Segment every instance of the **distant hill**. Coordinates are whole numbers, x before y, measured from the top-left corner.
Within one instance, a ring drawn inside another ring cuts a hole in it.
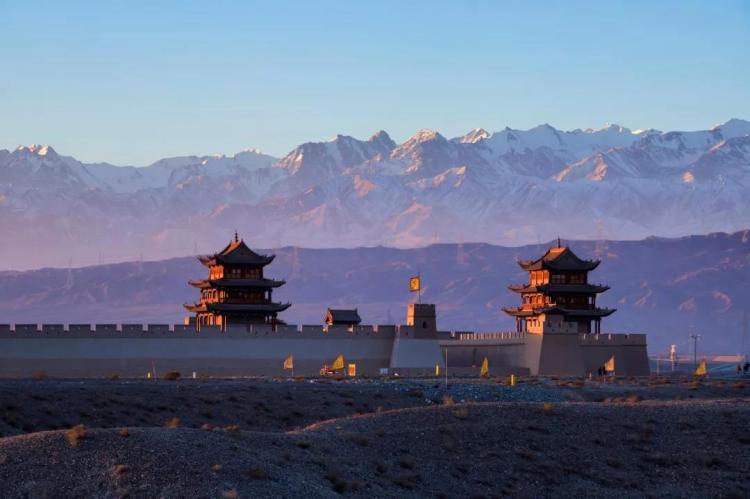
[[[492,133],[478,129],[451,139],[431,130],[421,130],[399,145],[382,130],[365,141],[341,134],[326,142],[306,142],[279,159],[252,149],[232,155],[168,157],[143,167],[84,164],[47,146],[24,146],[0,152],[0,260],[13,269],[89,264],[172,257],[212,248],[216,240],[238,230],[255,246],[356,247],[376,245],[407,248],[437,243],[476,242],[516,246],[564,236],[580,239],[639,239],[652,235],[671,237],[748,228],[750,224],[750,121],[733,119],[703,131],[631,130],[614,124],[601,129],[562,131],[545,124],[526,130],[506,129]]]
[[[514,323],[500,311],[500,307],[517,303],[518,297],[506,289],[508,284],[524,281],[526,277],[515,261],[539,256],[546,250],[547,244],[511,248],[482,244],[440,244],[417,249],[369,248],[347,249],[305,249],[290,247],[280,249],[267,274],[289,282],[273,296],[294,304],[282,317],[290,323],[321,323],[326,306],[357,307],[366,323],[403,323],[406,301],[416,298],[407,291],[407,278],[419,270],[425,286],[424,301],[437,303],[441,329],[510,330]],[[689,327],[702,335],[700,350],[735,354],[741,350],[742,312],[750,312],[750,231],[673,239],[652,238],[634,242],[603,242],[575,241],[568,243],[580,257],[603,259],[602,265],[591,274],[591,281],[607,283],[613,288],[602,295],[599,303],[619,310],[604,322],[604,332],[641,332],[649,334],[651,352],[663,351],[674,342],[681,353],[688,353]],[[180,304],[197,299],[198,292],[186,284],[187,279],[203,277],[207,272],[193,256],[153,262],[134,262],[67,269],[44,269],[21,272],[0,272],[0,323],[29,322],[181,322],[185,313]]]

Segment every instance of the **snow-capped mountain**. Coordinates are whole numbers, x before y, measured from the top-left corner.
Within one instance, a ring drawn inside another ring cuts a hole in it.
[[[715,231],[733,231],[750,227],[750,121],[735,119],[707,130],[688,132],[629,129],[615,124],[596,129],[561,131],[547,124],[527,130],[506,129],[493,133],[478,128],[450,140],[434,130],[420,130],[399,145],[383,130],[364,141],[342,134],[327,142],[310,142],[301,145],[279,160],[252,148],[232,156],[191,156],[163,159],[145,167],[84,164],[71,157],[60,155],[50,146],[22,146],[12,151],[0,150],[0,228],[5,236],[0,242],[0,253],[9,268],[29,268],[44,265],[64,266],[142,258],[152,259],[211,250],[237,229],[254,245],[264,247],[295,245],[314,247],[393,246],[419,246],[434,242],[484,241],[499,244],[525,244],[556,237],[636,239],[650,235],[674,236]]]

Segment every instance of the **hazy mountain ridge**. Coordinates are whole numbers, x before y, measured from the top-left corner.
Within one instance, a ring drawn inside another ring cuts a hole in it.
[[[357,307],[366,323],[403,322],[406,302],[415,298],[407,290],[407,279],[419,270],[425,284],[424,301],[437,303],[440,327],[448,329],[509,330],[514,322],[500,311],[500,307],[518,304],[519,296],[507,290],[507,285],[528,279],[515,262],[520,259],[534,258],[545,252],[547,244],[511,248],[482,244],[439,244],[417,249],[371,248],[345,249],[318,249],[280,248],[273,264],[266,269],[269,276],[288,280],[273,296],[294,304],[282,317],[290,323],[320,324],[326,306]],[[602,258],[602,264],[590,276],[591,282],[609,284],[611,289],[599,297],[598,304],[619,309],[613,316],[604,320],[604,332],[647,332],[652,352],[663,351],[671,342],[679,345],[680,352],[689,352],[689,329],[702,334],[701,350],[728,353],[740,352],[743,312],[750,310],[750,230],[731,234],[715,234],[674,239],[651,238],[640,241],[576,241],[568,243],[581,258]],[[187,279],[204,277],[207,271],[193,256],[153,262],[133,262],[70,269],[44,269],[22,272],[0,272],[0,323],[180,322],[185,314],[181,304],[197,299],[197,290],[187,285]]]
[[[506,129],[493,133],[478,129],[450,140],[434,130],[421,130],[399,145],[382,130],[365,141],[340,134],[329,142],[304,143],[279,160],[252,148],[232,156],[191,156],[162,159],[146,167],[118,167],[104,163],[84,164],[47,146],[32,146],[0,151],[0,229],[13,236],[0,243],[0,254],[11,268],[90,263],[136,259],[140,255],[153,259],[207,250],[238,228],[255,246],[352,247],[378,245],[408,247],[440,242],[483,241],[499,244],[522,244],[562,236],[595,239],[636,239],[652,235],[668,236],[738,230],[750,226],[750,122],[734,119],[708,130],[691,132],[632,131],[616,124],[597,130],[560,131],[546,124],[527,130]]]

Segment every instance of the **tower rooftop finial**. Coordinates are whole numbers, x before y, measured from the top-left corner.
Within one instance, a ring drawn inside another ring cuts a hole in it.
[[[557,242],[557,246],[558,248],[562,247],[561,245],[561,241],[559,236],[558,235]]]
[[[239,231],[235,230],[234,237],[235,242],[239,242],[238,232]]]

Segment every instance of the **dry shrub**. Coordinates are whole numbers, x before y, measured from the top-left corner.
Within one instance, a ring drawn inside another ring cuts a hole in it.
[[[419,479],[419,476],[413,473],[409,473],[405,474],[401,474],[391,478],[391,481],[396,485],[402,488],[406,489],[411,490],[415,488]]]
[[[416,467],[416,464],[413,459],[412,459],[408,457],[405,457],[401,459],[396,463],[402,468],[412,470]]]
[[[173,417],[165,423],[165,427],[171,429],[178,428],[180,423],[180,419],[176,417]]]
[[[118,380],[120,379],[120,375],[117,373],[112,373],[108,375],[107,374],[106,379],[111,380]]]
[[[77,447],[80,440],[86,438],[86,429],[84,425],[80,424],[73,427],[66,431],[65,437],[70,446],[74,448]]]
[[[643,400],[643,397],[637,394],[630,394],[626,396],[625,401],[631,403],[635,403],[639,402]]]
[[[125,474],[130,472],[130,467],[124,464],[116,464],[112,469],[112,474],[115,476],[121,476]]]
[[[163,375],[163,379],[169,381],[175,381],[181,378],[181,373],[177,371],[168,371]]]
[[[554,410],[554,405],[550,402],[544,402],[542,405],[542,412],[546,413],[547,414],[551,414]]]
[[[35,379],[44,379],[48,378],[48,374],[44,371],[35,371],[32,373],[32,377]]]
[[[268,471],[262,468],[252,468],[248,470],[247,474],[251,479],[256,480],[270,480],[270,475]]]
[[[464,406],[465,407],[460,407],[452,411],[452,415],[457,418],[460,419],[467,419],[469,415],[469,413],[468,408]]]
[[[366,447],[370,445],[370,442],[368,438],[364,436],[360,435],[352,435],[349,439],[351,440],[350,441],[361,447]]]
[[[324,476],[325,479],[329,481],[332,485],[333,490],[340,494],[343,494],[347,492],[357,490],[359,485],[357,482],[350,482],[340,477],[338,473],[334,471],[329,470]]]
[[[240,433],[240,426],[236,424],[232,424],[225,427],[225,431],[229,433],[236,434]]]
[[[130,436],[129,431],[127,428],[123,428],[119,431],[119,435],[124,438],[126,438]]]
[[[223,491],[222,494],[222,499],[236,499],[239,497],[238,492],[234,489],[229,489],[231,490]]]
[[[732,385],[734,389],[744,389],[746,386],[746,382],[744,381],[738,381]]]
[[[217,473],[221,471],[223,469],[223,465],[218,463],[213,465],[212,465],[211,469],[212,471]]]
[[[442,398],[442,405],[452,406],[455,402],[451,395],[447,394],[444,394]]]

